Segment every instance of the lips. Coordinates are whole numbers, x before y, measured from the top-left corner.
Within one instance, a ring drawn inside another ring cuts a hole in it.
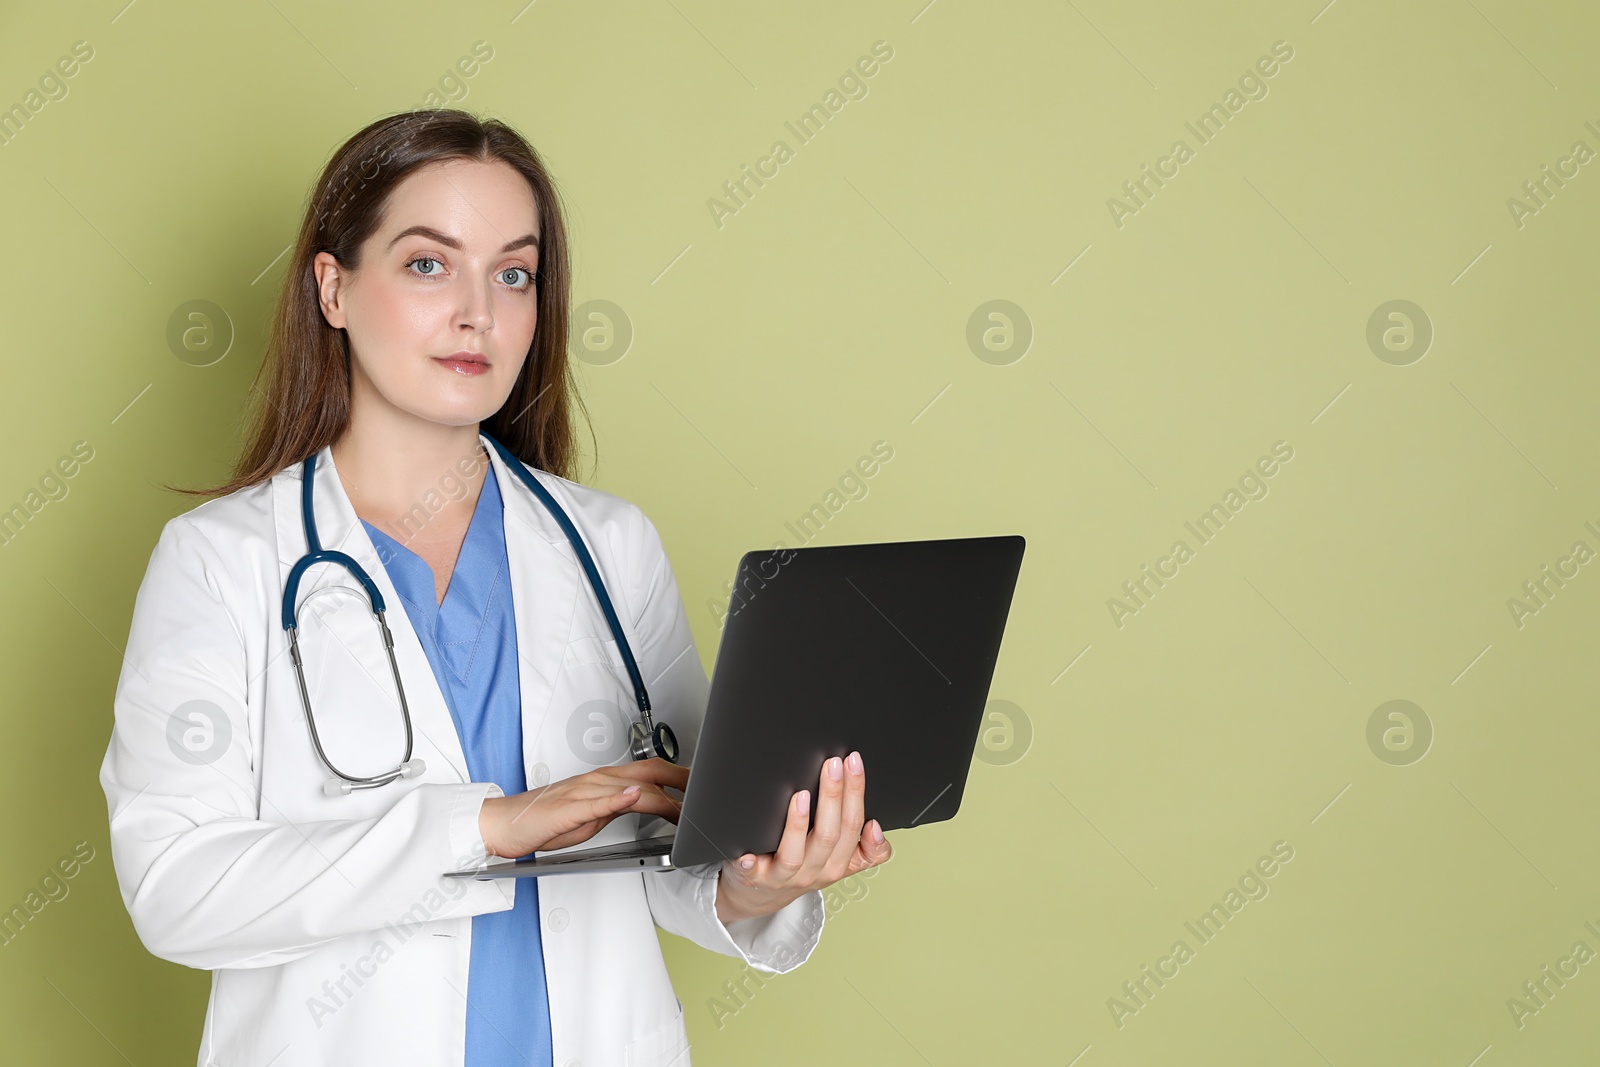
[[[440,363],[442,367],[463,375],[480,375],[486,373],[490,366],[482,354],[463,351],[446,357],[435,357],[435,361]]]

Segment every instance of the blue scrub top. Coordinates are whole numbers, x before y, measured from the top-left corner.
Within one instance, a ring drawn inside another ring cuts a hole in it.
[[[441,606],[436,599],[434,572],[424,560],[367,522],[362,521],[421,642],[454,720],[473,782],[496,782],[507,796],[527,790],[524,768],[516,632],[500,490],[491,464]],[[465,1065],[471,1067],[542,1067],[553,1063],[536,879],[517,879],[514,908],[472,917]]]

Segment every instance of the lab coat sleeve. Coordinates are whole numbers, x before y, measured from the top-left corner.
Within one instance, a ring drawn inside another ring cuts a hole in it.
[[[821,890],[805,894],[773,914],[724,924],[714,910],[721,863],[710,863],[667,872],[642,874],[653,919],[659,927],[714,952],[739,957],[756,970],[782,974],[804,963],[818,943],[825,916]],[[650,575],[633,608],[638,662],[651,697],[653,713],[673,727],[683,758],[691,762],[706,707],[710,685],[698,654],[674,574],[655,526],[641,512],[635,575]],[[650,816],[658,831],[671,832],[672,825]]]
[[[199,525],[182,515],[165,525],[136,598],[129,639],[114,699],[114,728],[99,776],[108,801],[113,862],[122,896],[142,943],[159,958],[203,969],[266,967],[301,958],[326,941],[420,915],[428,919],[455,918],[512,907],[511,883],[441,878],[442,872],[482,860],[486,854],[477,823],[482,800],[501,793],[493,783],[416,784],[377,818],[292,822],[276,813],[256,789],[250,703],[261,699],[260,666],[252,666],[236,611],[253,610],[264,595],[242,596],[236,577]],[[188,729],[210,730],[184,741]]]

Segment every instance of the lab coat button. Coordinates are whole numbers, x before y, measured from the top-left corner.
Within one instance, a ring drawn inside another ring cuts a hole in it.
[[[540,762],[536,762],[532,767],[532,786],[537,787],[541,787],[550,783],[550,770],[547,764]]]
[[[568,911],[561,907],[555,907],[548,913],[547,924],[550,930],[554,932],[560,932],[567,928],[570,919]]]

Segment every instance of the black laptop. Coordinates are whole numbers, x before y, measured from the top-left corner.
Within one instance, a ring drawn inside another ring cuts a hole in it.
[[[859,750],[866,770],[865,819],[878,819],[885,832],[950,819],[959,810],[1024,550],[1023,536],[1005,535],[755,551],[741,557],[711,679],[709,697],[676,832],[608,846],[583,846],[452,872],[448,876],[484,879],[614,870],[661,871],[776,851],[793,792],[816,789],[824,761]]]

